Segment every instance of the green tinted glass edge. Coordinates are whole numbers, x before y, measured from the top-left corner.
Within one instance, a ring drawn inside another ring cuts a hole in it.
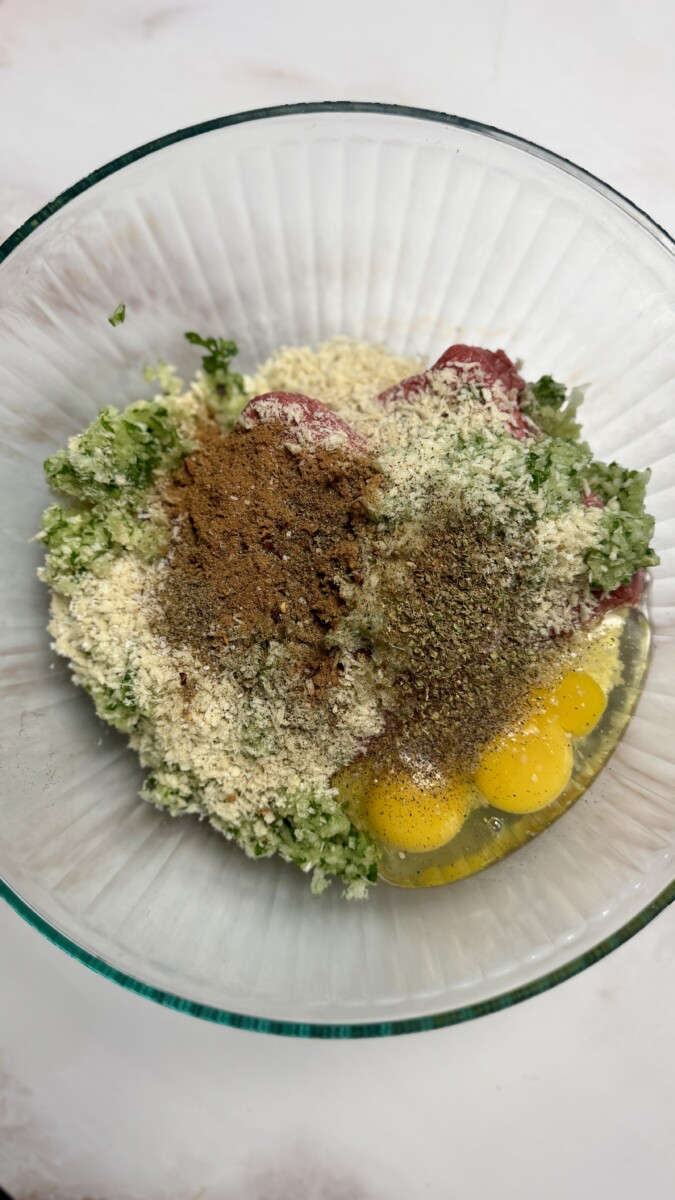
[[[133,992],[162,1005],[214,1023],[250,1031],[304,1038],[341,1039],[390,1036],[435,1029],[468,1021],[511,1006],[543,992],[583,971],[629,940],[675,900],[675,880],[629,922],[582,955],[526,984],[474,1005],[463,1006],[429,1016],[380,1022],[336,1024],[304,1023],[255,1017],[197,1003],[138,981],[84,949],[45,920],[0,877],[0,896],[30,925],[66,953],[95,972]],[[366,102],[326,101],[269,107],[233,114],[182,129],[150,141],[98,168],[50,201],[0,245],[0,264],[41,225],[72,200],[108,176],[150,154],[187,139],[219,129],[256,120],[331,112],[392,115],[454,126],[492,138],[539,157],[581,180],[632,216],[674,256],[675,243],[668,233],[632,202],[586,170],[532,142],[493,127],[461,117],[413,107]]]
[[[437,1029],[471,1020],[512,1006],[541,993],[571,978],[603,958],[627,941],[647,925],[675,899],[675,881],[629,922],[596,946],[557,969],[541,976],[529,983],[473,1005],[468,1005],[427,1016],[371,1023],[351,1023],[341,1024],[303,1023],[252,1016],[198,1003],[143,983],[121,971],[79,946],[44,919],[0,879],[0,896],[30,925],[56,946],[93,971],[135,993],[159,1004],[210,1022],[250,1031],[302,1038],[347,1039],[391,1036]]]

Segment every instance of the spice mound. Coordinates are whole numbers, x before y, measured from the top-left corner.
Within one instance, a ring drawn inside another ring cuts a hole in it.
[[[102,719],[126,734],[148,772],[142,796],[174,816],[196,814],[256,859],[277,854],[310,874],[317,894],[337,876],[348,897],[363,897],[379,875],[406,886],[430,885],[467,875],[508,853],[565,810],[621,732],[612,715],[621,681],[640,681],[639,605],[647,568],[657,560],[649,545],[654,524],[643,508],[648,475],[594,460],[576,421],[581,396],[546,377],[529,384],[503,351],[452,345],[431,365],[337,338],[314,350],[284,347],[249,378],[233,373],[234,342],[189,333],[188,341],[209,351],[189,387],[164,365],[158,367],[159,393],[120,412],[110,407],[45,465],[57,501],[45,512],[40,537],[48,553],[40,574],[52,591],[50,632]]]
[[[341,665],[327,638],[350,608],[349,596],[362,578],[362,543],[374,528],[369,513],[375,502],[380,477],[371,458],[354,454],[344,446],[286,444],[284,424],[274,421],[240,426],[224,435],[215,424],[203,433],[199,449],[185,459],[165,492],[164,504],[174,531],[161,593],[161,614],[157,620],[169,642],[178,649],[188,644],[198,659],[218,667],[228,655],[259,643],[275,642],[287,649],[299,687],[326,686]]]

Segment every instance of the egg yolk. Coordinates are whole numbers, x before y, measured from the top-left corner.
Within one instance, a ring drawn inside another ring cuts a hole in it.
[[[427,788],[419,786],[409,774],[384,774],[372,784],[365,801],[365,817],[370,832],[377,838],[400,850],[412,852],[426,852],[443,846],[453,839],[462,827],[470,806],[470,794],[467,785],[460,781],[445,780],[442,785]]]
[[[582,671],[576,671],[569,674],[545,697],[543,713],[558,722],[567,733],[577,736],[585,735],[597,724],[606,709],[607,701],[604,691],[592,676]]]
[[[377,767],[349,769],[337,778],[344,798],[356,804],[362,820],[374,838],[400,852],[425,853],[443,848],[457,836],[473,806],[476,786],[490,803],[505,812],[519,815],[532,814],[547,806],[560,796],[571,778],[573,763],[572,737],[584,736],[598,723],[607,705],[605,691],[587,671],[573,670],[555,685],[531,695],[522,724],[496,738],[483,752],[471,782],[456,776],[430,781],[413,768],[392,764],[377,771]],[[424,871],[417,881],[428,886],[457,877],[452,863],[447,870],[435,863]],[[487,863],[480,861],[472,869],[476,870]]]
[[[549,719],[541,718],[529,722],[523,728],[501,736],[485,750],[475,775],[475,782],[489,801],[503,811],[521,814],[536,812],[556,799],[564,789],[572,774],[573,754],[569,739],[561,724]]]

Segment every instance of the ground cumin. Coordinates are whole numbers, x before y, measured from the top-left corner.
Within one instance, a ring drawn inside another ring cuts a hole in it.
[[[327,635],[348,610],[343,584],[361,581],[361,543],[373,526],[367,513],[381,480],[372,462],[341,448],[289,448],[284,445],[285,426],[272,423],[236,428],[225,436],[214,426],[203,431],[200,448],[185,459],[164,493],[164,503],[174,528],[165,583],[159,598],[162,611],[162,632],[173,646],[190,646],[200,660],[221,659],[234,650],[271,639],[288,645],[303,683],[311,691],[335,681],[338,665],[336,651],[327,646]]]

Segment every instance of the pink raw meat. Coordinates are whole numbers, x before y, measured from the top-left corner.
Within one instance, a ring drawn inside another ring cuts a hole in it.
[[[458,364],[475,364],[477,369],[469,377],[475,377],[487,387],[496,382],[500,382],[507,393],[514,391],[519,395],[525,390],[525,381],[517,371],[513,363],[503,350],[492,351],[481,348],[457,344],[449,348],[444,352],[431,369],[438,370]]]
[[[521,441],[535,433],[535,428],[517,407],[518,399],[525,387],[525,383],[512,362],[503,350],[491,351],[483,348],[457,344],[448,348],[428,370],[402,381],[380,394],[379,399],[383,405],[398,403],[425,391],[432,373],[455,366],[464,366],[463,377],[467,381],[490,389],[497,382],[501,384],[509,400],[502,408],[509,413],[511,433]]]
[[[604,508],[604,503],[601,498],[591,491],[589,491],[582,496],[582,502],[585,506],[589,507]]]
[[[628,583],[617,588],[605,596],[598,599],[597,605],[594,610],[592,619],[594,620],[615,608],[627,605],[638,605],[643,593],[645,584],[645,569],[638,569]]]
[[[303,441],[303,430],[308,432],[315,443],[319,444],[339,433],[344,435],[351,449],[360,454],[368,453],[367,444],[361,436],[338,415],[330,411],[322,402],[299,393],[279,391],[264,394],[254,398],[246,405],[239,419],[243,421],[267,422],[280,421],[288,427],[289,436],[298,441]],[[268,402],[274,402],[273,411],[267,410]]]

